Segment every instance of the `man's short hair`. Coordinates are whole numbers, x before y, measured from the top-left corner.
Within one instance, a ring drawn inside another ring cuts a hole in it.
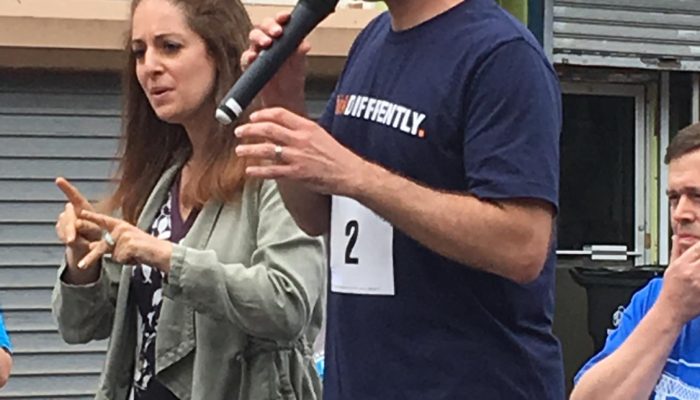
[[[682,129],[671,141],[667,149],[664,159],[664,163],[666,164],[700,148],[700,123],[696,123]]]

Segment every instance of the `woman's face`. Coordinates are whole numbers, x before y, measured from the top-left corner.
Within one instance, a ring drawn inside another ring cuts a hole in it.
[[[131,48],[136,60],[136,76],[145,94],[158,117],[166,122],[184,124],[206,112],[213,113],[214,105],[212,96],[216,75],[216,67],[202,38],[189,28],[184,11],[167,0],[144,0],[135,8],[132,19]]]

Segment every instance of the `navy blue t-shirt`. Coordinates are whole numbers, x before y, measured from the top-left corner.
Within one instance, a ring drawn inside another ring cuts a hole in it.
[[[380,15],[358,36],[321,123],[337,140],[365,158],[435,190],[467,193],[485,199],[529,198],[542,200],[557,208],[559,172],[559,137],[561,126],[561,98],[556,75],[535,39],[524,27],[491,0],[469,0],[415,27],[398,33],[391,30],[389,14]],[[554,247],[539,278],[526,286],[453,262],[394,229],[391,242],[393,261],[393,295],[370,295],[331,290],[328,301],[324,396],[325,400],[564,399],[563,368],[559,343],[551,332],[554,295]],[[344,234],[357,240],[363,229],[349,224]],[[349,246],[345,261],[357,263]]]

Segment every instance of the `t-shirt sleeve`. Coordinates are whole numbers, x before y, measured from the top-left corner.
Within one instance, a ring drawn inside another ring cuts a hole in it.
[[[561,95],[557,78],[553,70],[541,53],[524,39],[517,39],[501,45],[482,61],[466,91],[465,105],[466,117],[463,148],[465,171],[469,192],[480,198],[491,199],[532,198],[545,200],[558,209],[559,159],[559,142],[561,127]]]
[[[605,344],[600,352],[587,361],[574,377],[574,384],[576,384],[586,372],[596,364],[617,350],[627,338],[631,334],[654,303],[661,289],[662,283],[661,279],[654,279],[645,287],[636,293],[632,298],[629,305],[625,308],[619,324],[616,329],[609,333]]]
[[[0,313],[0,349],[3,349],[11,353],[12,351],[12,346],[6,329],[5,326],[3,318],[2,313]]]

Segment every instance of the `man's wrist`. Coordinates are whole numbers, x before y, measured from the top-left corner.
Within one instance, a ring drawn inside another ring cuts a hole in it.
[[[357,200],[361,203],[374,197],[376,191],[382,184],[382,175],[387,172],[381,167],[365,160],[361,159],[357,166],[345,184],[346,188],[341,195]]]
[[[657,321],[660,327],[675,333],[679,334],[681,330],[687,322],[686,318],[679,312],[677,307],[660,297],[653,305],[648,314]]]

